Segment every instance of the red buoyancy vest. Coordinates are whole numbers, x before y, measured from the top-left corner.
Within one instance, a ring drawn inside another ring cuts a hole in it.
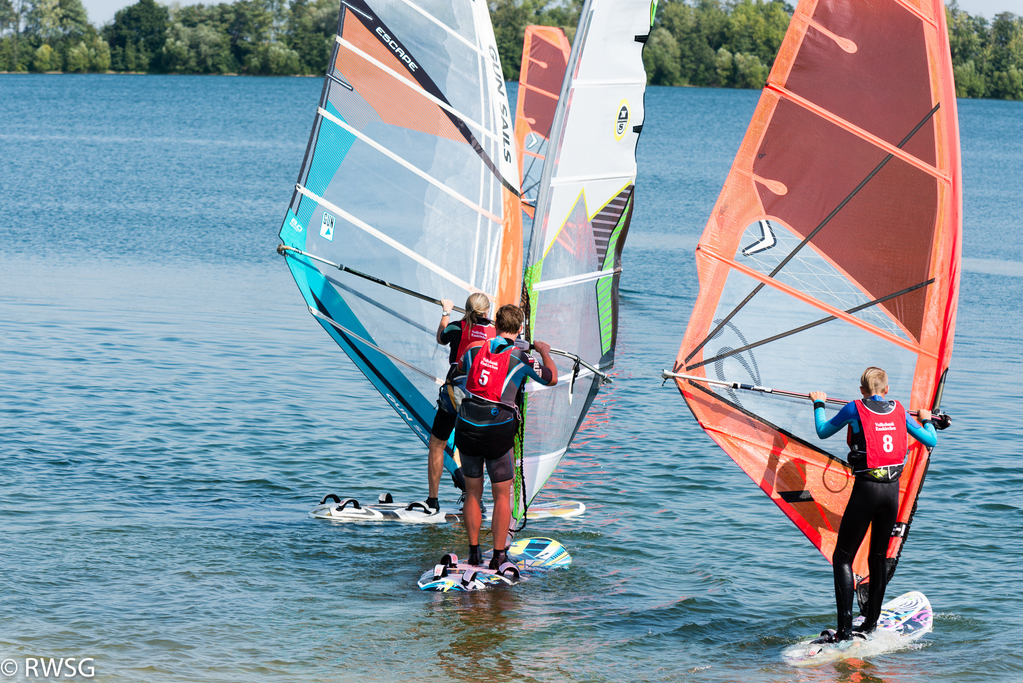
[[[894,410],[886,414],[875,413],[865,406],[863,401],[857,400],[855,402],[866,446],[867,469],[903,464],[908,450],[908,430],[906,424],[906,411],[900,403],[896,400]]]
[[[481,345],[488,340],[496,337],[496,327],[492,324],[481,324],[471,325],[463,324],[460,342],[457,351],[456,358],[460,360],[467,350],[475,346]]]
[[[491,345],[488,341],[482,345],[479,352],[473,360],[472,365],[467,374],[466,390],[474,396],[495,403],[504,405],[502,401],[503,389],[510,365],[511,357],[511,351],[515,348],[512,343],[497,353],[491,352]]]

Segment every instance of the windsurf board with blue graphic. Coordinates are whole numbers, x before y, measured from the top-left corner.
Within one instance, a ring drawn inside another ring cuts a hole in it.
[[[802,667],[815,666],[848,658],[867,658],[911,647],[914,642],[933,629],[933,618],[931,606],[924,594],[914,591],[902,595],[884,604],[882,610],[877,629],[863,638],[857,636],[852,639],[835,643],[820,643],[815,640],[805,641],[786,648],[782,655],[784,661],[789,664]],[[860,616],[854,622],[854,627],[862,623],[864,617]]]
[[[560,542],[548,538],[526,538],[513,542],[508,551],[508,561],[495,571],[488,568],[489,560],[492,556],[492,550],[485,553],[482,566],[475,566],[460,562],[453,553],[446,554],[439,564],[424,573],[417,583],[421,590],[440,592],[460,591],[468,592],[518,584],[551,569],[566,568],[572,564],[571,556]]]

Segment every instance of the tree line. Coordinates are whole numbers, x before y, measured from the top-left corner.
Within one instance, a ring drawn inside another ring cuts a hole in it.
[[[333,44],[339,8],[338,0],[247,0],[211,5],[162,5],[153,0],[141,0],[117,12],[112,21],[98,28],[92,25],[80,0],[0,0],[0,72],[118,72],[277,75],[324,74]],[[764,85],[794,9],[783,0],[662,0],[643,54],[649,84],[761,89]],[[1023,100],[1023,19],[1007,11],[990,20],[964,12],[954,0],[946,10],[958,96]],[[532,24],[560,26],[572,40],[583,0],[491,0],[490,5],[498,47],[507,79],[517,81],[525,26]]]

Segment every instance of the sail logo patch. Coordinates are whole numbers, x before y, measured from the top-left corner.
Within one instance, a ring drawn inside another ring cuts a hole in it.
[[[320,236],[329,241],[333,240],[334,227],[336,218],[327,212],[324,212],[322,218],[320,232]]]
[[[628,126],[630,119],[630,111],[629,106],[626,100],[622,100],[619,107],[616,119],[615,132],[615,139],[619,141],[623,138]]]
[[[297,220],[297,218],[291,218],[289,223],[293,229],[297,232],[302,232],[302,228],[301,224]]]

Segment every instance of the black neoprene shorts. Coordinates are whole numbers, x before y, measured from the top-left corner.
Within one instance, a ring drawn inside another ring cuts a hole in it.
[[[513,459],[514,450],[508,450],[504,454],[494,458],[485,459],[481,457],[468,455],[460,450],[461,467],[463,474],[466,478],[479,478],[483,477],[484,462],[488,474],[492,483],[498,483],[511,480],[514,476]]]
[[[447,441],[455,426],[457,415],[438,408],[431,430],[431,435],[436,438],[443,441]]]

